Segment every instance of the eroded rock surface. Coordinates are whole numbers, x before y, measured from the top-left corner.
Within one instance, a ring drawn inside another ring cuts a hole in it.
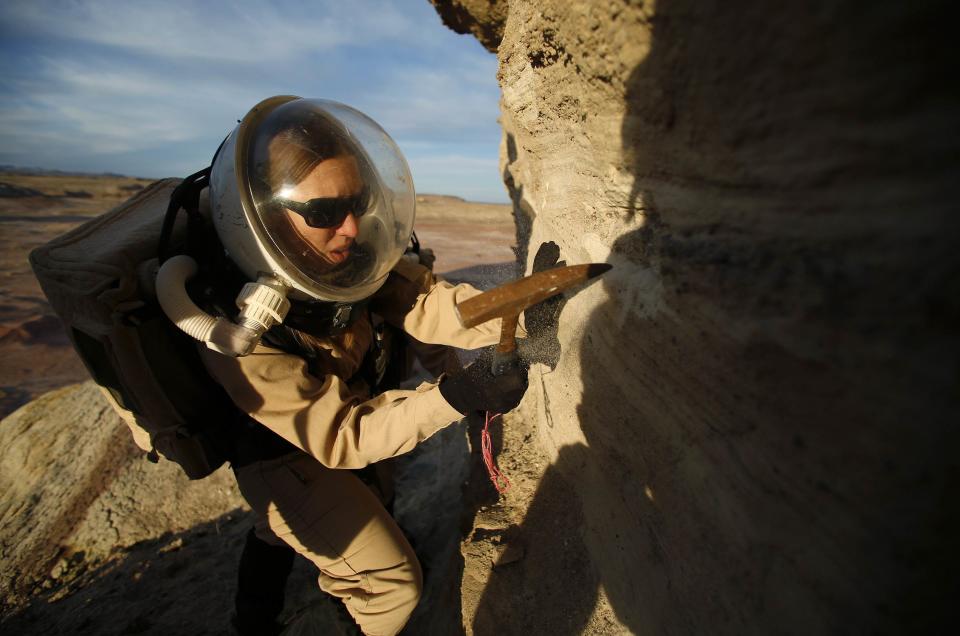
[[[958,163],[956,62],[945,2],[862,4],[850,1],[777,4],[684,0],[585,2],[511,0],[499,48],[503,127],[502,169],[514,200],[522,256],[528,264],[538,243],[554,239],[569,262],[605,261],[615,269],[567,303],[559,322],[562,357],[552,374],[535,367],[525,411],[538,419],[534,439],[552,467],[523,509],[563,513],[552,502],[566,498],[588,555],[589,566],[559,608],[532,603],[516,625],[502,611],[517,591],[570,575],[559,554],[554,569],[539,567],[499,588],[496,571],[464,617],[478,631],[495,622],[502,633],[529,633],[561,610],[568,619],[563,634],[596,630],[596,615],[607,601],[619,622],[605,633],[900,633],[938,628],[957,589],[958,480],[960,235],[954,192]],[[550,515],[512,516],[528,543],[552,531]]]
[[[476,37],[485,48],[495,53],[503,36],[503,32],[508,6],[508,0],[429,0],[438,11],[445,25],[452,30],[458,33],[465,34],[469,33]]]
[[[4,598],[4,615],[21,608],[32,599],[61,587],[64,595],[77,588],[70,580],[122,557],[135,545],[158,541],[216,521],[245,505],[227,468],[202,481],[189,481],[173,462],[149,463],[134,445],[130,433],[91,381],[51,392],[25,406],[0,422],[0,492],[4,492],[0,505],[0,589]]]

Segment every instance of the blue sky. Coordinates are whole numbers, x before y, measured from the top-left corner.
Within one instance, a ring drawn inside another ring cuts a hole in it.
[[[31,1],[5,0],[0,4],[0,164],[91,172],[111,172],[148,177],[182,176],[206,166],[220,141],[255,103],[272,94],[291,94],[332,99],[354,106],[377,120],[397,141],[410,163],[418,191],[457,195],[471,200],[507,202],[497,165],[499,147],[497,61],[472,38],[447,30],[427,0],[327,0],[260,2]]]

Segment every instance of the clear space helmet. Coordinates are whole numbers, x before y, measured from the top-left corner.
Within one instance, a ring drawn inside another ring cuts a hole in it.
[[[286,318],[291,298],[348,304],[368,297],[380,287],[405,250],[413,230],[415,199],[410,171],[398,147],[381,127],[357,110],[332,101],[278,95],[263,101],[253,108],[225,140],[213,161],[210,174],[211,217],[218,235],[230,258],[250,280],[235,300],[241,311],[235,320],[209,314],[195,304],[187,292],[186,283],[198,270],[197,262],[183,253],[163,261],[156,275],[156,292],[161,308],[176,326],[214,350],[233,356],[249,355],[265,332]]]
[[[381,286],[409,243],[414,221],[415,198],[410,170],[397,145],[377,123],[355,109],[333,101],[277,95],[256,105],[229,135],[214,160],[210,180],[212,223],[232,261],[253,281],[270,275],[296,295],[332,302],[353,302],[370,296]]]

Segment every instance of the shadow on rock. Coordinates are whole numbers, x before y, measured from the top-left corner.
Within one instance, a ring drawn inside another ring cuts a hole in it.
[[[565,475],[560,472],[558,466],[584,466],[589,453],[587,447],[576,445],[561,449],[558,465],[547,468],[522,524],[501,528],[477,528],[464,549],[474,559],[492,559],[493,568],[477,609],[472,627],[474,634],[534,635],[572,636],[585,633],[597,601],[600,578],[582,538],[584,521],[577,497]],[[493,552],[485,555],[481,551]]]
[[[815,13],[805,5],[776,8],[754,3],[705,4],[691,0],[657,2],[652,49],[628,79],[622,140],[625,168],[633,175],[632,214],[637,227],[611,244],[612,271],[601,279],[606,298],[589,315],[578,351],[584,392],[575,413],[586,444],[563,448],[540,484],[520,531],[532,545],[523,563],[494,570],[476,617],[475,633],[580,634],[593,612],[601,586],[619,621],[634,633],[685,634],[935,633],[945,623],[957,586],[959,513],[949,494],[960,482],[955,421],[960,421],[960,304],[960,224],[951,212],[958,139],[942,137],[960,102],[955,86],[943,83],[957,55],[939,17],[944,3],[863,13],[854,2],[838,2]],[[546,383],[547,398],[562,404],[566,387]]]
[[[228,633],[235,589],[236,567],[248,522],[244,513],[238,510],[212,522],[200,525],[184,532],[164,535],[156,539],[135,544],[98,567],[87,569],[80,552],[62,571],[57,571],[41,586],[46,589],[25,608],[3,622],[4,632],[22,634],[83,633],[116,634]]]
[[[85,564],[82,553],[77,553],[42,584],[42,590],[27,607],[7,617],[2,624],[3,632],[28,635],[54,634],[195,634],[230,635],[234,633],[230,623],[233,612],[238,560],[250,522],[249,514],[238,509],[215,520],[178,533],[167,533],[155,539],[135,544],[92,569]],[[333,599],[322,594],[316,586],[316,570],[305,559],[298,559],[289,581],[285,610],[280,619],[289,624],[286,634],[299,635],[350,633]]]

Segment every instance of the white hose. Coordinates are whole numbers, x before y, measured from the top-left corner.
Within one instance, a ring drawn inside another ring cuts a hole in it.
[[[157,296],[163,311],[177,327],[192,337],[203,342],[208,342],[218,319],[205,312],[192,301],[186,291],[186,282],[199,270],[195,259],[185,255],[176,255],[165,261],[158,271],[156,283]]]

